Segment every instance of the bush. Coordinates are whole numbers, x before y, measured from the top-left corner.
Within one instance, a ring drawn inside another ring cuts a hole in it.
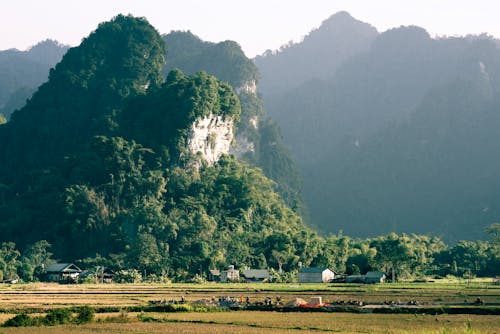
[[[84,306],[78,309],[77,315],[75,319],[75,323],[82,324],[91,322],[94,318],[94,314],[95,312],[93,308],[88,306]]]
[[[118,283],[141,283],[142,281],[142,277],[141,273],[137,270],[136,269],[133,269],[129,270],[121,270],[116,273],[114,277],[114,281]]]
[[[88,323],[92,321],[94,317],[94,309],[88,306],[84,306],[76,309],[77,317],[73,317],[73,309],[53,309],[48,311],[45,317],[30,317],[28,314],[24,313],[17,315],[13,318],[6,321],[2,326],[5,327],[20,327],[43,326],[41,325],[49,326],[53,326],[61,324],[65,324],[74,323],[79,324]]]
[[[66,324],[71,323],[73,319],[72,316],[71,310],[67,309],[52,309],[47,312],[47,314],[44,320],[44,324],[50,326],[52,326],[60,324]]]
[[[29,316],[29,315],[25,313],[21,313],[10,319],[5,322],[2,326],[3,327],[20,327],[35,326],[39,326],[40,324],[38,320],[38,318],[33,318]]]

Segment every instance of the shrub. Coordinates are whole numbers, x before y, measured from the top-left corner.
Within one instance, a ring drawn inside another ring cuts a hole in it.
[[[40,318],[36,317],[31,317],[27,314],[26,313],[22,313],[15,316],[15,317],[8,320],[1,326],[4,327],[20,327],[35,326],[39,326],[41,325]]]
[[[142,277],[141,273],[137,270],[136,269],[133,269],[129,270],[121,270],[116,273],[114,277],[115,282],[120,283],[141,283],[142,281]]]
[[[88,306],[84,306],[78,309],[77,315],[75,319],[75,323],[82,324],[91,322],[94,318],[94,314],[95,312],[93,308]]]
[[[54,325],[71,323],[73,319],[72,316],[71,310],[67,309],[52,309],[47,312],[47,314],[44,320],[44,324],[50,326],[54,326]]]

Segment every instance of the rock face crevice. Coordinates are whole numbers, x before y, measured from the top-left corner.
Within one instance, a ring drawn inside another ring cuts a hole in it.
[[[234,137],[233,128],[234,124],[232,119],[228,117],[224,118],[224,117],[211,114],[209,116],[196,120],[191,126],[188,133],[187,144],[187,148],[189,152],[195,155],[199,155],[205,161],[210,165],[216,163],[223,154],[228,154]]]

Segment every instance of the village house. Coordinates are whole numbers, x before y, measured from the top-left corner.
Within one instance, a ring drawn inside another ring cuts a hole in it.
[[[385,273],[378,271],[370,271],[366,273],[365,278],[365,283],[369,283],[367,284],[374,283],[384,283],[386,279],[386,277]]]
[[[208,277],[208,281],[216,282],[220,282],[221,277],[221,273],[220,271],[216,269],[211,269],[213,270],[209,270]]]
[[[220,281],[224,283],[227,282],[238,282],[240,277],[240,272],[234,268],[234,265],[229,265],[227,270],[222,271],[220,277]]]
[[[299,270],[298,279],[300,283],[314,283],[329,282],[335,278],[335,273],[327,268],[316,268],[310,267],[312,268],[303,268]]]
[[[253,283],[269,281],[270,277],[268,270],[264,269],[250,269],[246,270],[243,270],[242,276],[244,277],[247,282],[255,282]]]
[[[79,275],[82,271],[79,267],[71,263],[57,263],[49,265],[45,268],[47,280],[51,282],[56,282],[63,281],[67,279],[77,279]]]
[[[86,279],[90,277],[94,279],[96,283],[113,283],[113,279],[115,274],[115,272],[109,268],[100,266],[98,266],[95,271],[89,270],[84,271],[77,276],[81,279]]]
[[[363,275],[351,275],[346,277],[345,282],[348,283],[364,283],[368,284],[379,283],[384,283],[386,279],[386,277],[385,273],[377,271],[370,271]]]

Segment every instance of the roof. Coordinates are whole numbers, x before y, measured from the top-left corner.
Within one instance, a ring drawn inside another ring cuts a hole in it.
[[[366,273],[365,277],[376,278],[380,278],[384,276],[385,276],[385,274],[384,272],[374,271],[370,271]]]
[[[308,268],[303,268],[299,270],[299,273],[321,273],[325,271],[326,270],[330,270],[327,268],[320,268],[314,267],[310,267]]]
[[[82,272],[82,270],[75,265],[71,263],[55,263],[49,265],[45,268],[46,272]]]
[[[265,279],[270,278],[270,274],[269,274],[268,270],[264,269],[250,269],[248,270],[244,270],[243,272],[243,276],[245,276],[247,278],[258,278]]]
[[[215,269],[213,269],[209,271],[211,275],[212,274],[214,276],[218,276],[220,275],[220,271]]]

